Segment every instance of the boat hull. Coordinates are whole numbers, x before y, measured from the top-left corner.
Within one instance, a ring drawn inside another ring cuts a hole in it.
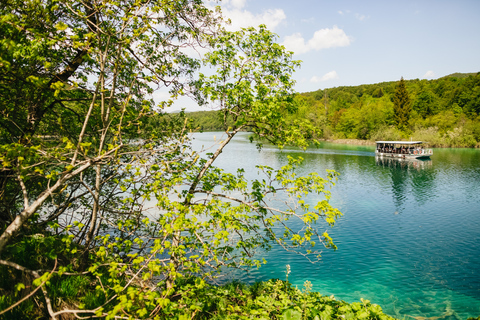
[[[405,159],[429,159],[432,154],[430,153],[423,153],[413,154],[407,153],[409,154],[396,153],[392,153],[378,152],[377,150],[376,155],[378,157],[392,158]]]

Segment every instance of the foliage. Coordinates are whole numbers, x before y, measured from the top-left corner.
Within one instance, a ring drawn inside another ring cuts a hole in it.
[[[335,182],[338,173],[329,170],[324,177],[316,173],[298,176],[295,171],[302,159],[290,159],[281,169],[258,165],[259,178],[248,182],[243,169],[231,174],[213,166],[223,149],[238,131],[248,128],[259,138],[281,147],[287,143],[305,147],[315,131],[311,123],[301,120],[287,121],[285,115],[295,114],[299,108],[294,99],[292,73],[299,65],[265,26],[229,32],[222,29],[220,12],[207,9],[201,0],[161,1],[30,1],[8,0],[0,9],[0,70],[0,255],[2,290],[0,315],[12,316],[25,305],[26,316],[58,319],[62,317],[147,318],[179,316],[178,301],[203,288],[226,267],[247,268],[265,263],[261,256],[255,255],[257,249],[268,250],[273,243],[313,260],[319,259],[320,247],[337,248],[326,230],[342,214],[329,204],[330,188]],[[200,105],[218,105],[225,137],[211,154],[202,155],[191,149],[188,132],[193,128],[184,113],[169,115],[162,112],[176,96],[192,95]],[[208,52],[202,61],[189,56],[187,48],[205,46]],[[167,88],[172,99],[156,103],[154,94],[156,88]],[[272,198],[282,196],[289,205],[274,206]],[[292,229],[291,220],[298,220],[304,228]],[[312,204],[304,199],[311,194],[317,202]],[[211,68],[207,74],[199,68]]]
[[[393,319],[382,312],[381,307],[364,300],[350,304],[340,300],[336,300],[334,296],[324,296],[312,290],[312,286],[309,281],[305,281],[303,288],[299,289],[293,286],[289,282],[275,279],[248,285],[235,281],[219,286],[209,284],[200,278],[192,277],[177,279],[175,295],[163,300],[161,304],[154,304],[147,302],[152,300],[152,294],[141,293],[138,297],[130,290],[125,296],[121,295],[115,296],[115,291],[107,275],[112,270],[105,266],[97,270],[104,275],[95,277],[83,275],[72,275],[56,273],[47,286],[53,306],[67,308],[79,303],[87,309],[93,309],[100,305],[106,306],[106,298],[112,298],[110,306],[120,305],[122,300],[126,299],[127,304],[123,303],[123,312],[135,314],[135,319],[282,319],[338,319],[342,318],[351,319]],[[2,316],[6,319],[15,317],[28,319],[47,317],[39,308],[35,308],[33,303],[25,302],[22,308],[16,308]],[[0,306],[3,309],[13,302],[9,297],[3,296],[0,300]],[[79,316],[88,316],[90,313],[78,313]],[[18,291],[21,293],[26,289],[22,289]],[[124,285],[124,281],[118,281]]]
[[[185,114],[187,118],[192,121],[192,127],[199,130],[200,132],[211,131],[224,131],[224,121],[222,112],[219,110],[217,111],[205,111],[189,112]],[[227,128],[233,126],[234,122],[230,118],[226,120]]]
[[[392,128],[396,123],[393,103],[397,82],[389,82],[351,87],[343,87],[333,88],[307,93],[302,93],[298,99],[302,100],[303,115],[310,114],[307,118],[324,132],[317,138],[349,138],[373,140],[408,139],[413,136],[417,140],[427,141],[433,146],[455,146],[459,147],[472,146],[478,146],[480,142],[478,130],[480,126],[478,109],[480,105],[478,101],[478,92],[480,88],[480,74],[456,74],[435,80],[404,80],[405,89],[408,91],[412,108],[409,121],[404,123],[402,132],[393,133],[398,129]],[[433,131],[437,132],[432,136]]]
[[[396,125],[400,129],[405,129],[408,123],[410,117],[411,107],[410,99],[407,91],[403,77],[398,83],[395,91],[393,100],[394,106],[394,117]]]
[[[430,91],[422,91],[417,97],[413,104],[412,108],[425,119],[428,116],[430,116],[436,113],[435,110],[437,103],[435,100],[435,95]]]
[[[266,139],[272,143],[280,146],[287,144],[307,146],[306,140],[311,136],[309,132],[314,131],[314,127],[306,121],[297,120],[286,122],[283,114],[294,113],[297,109],[293,101],[293,87],[294,81],[290,78],[293,71],[299,66],[299,62],[292,59],[293,53],[285,51],[284,47],[276,43],[276,35],[267,30],[262,24],[257,31],[253,28],[247,28],[237,32],[227,32],[209,40],[215,51],[206,54],[204,63],[214,69],[214,74],[209,77],[200,72],[198,79],[193,84],[196,90],[195,95],[200,105],[212,105],[218,107],[224,118],[223,129],[230,139],[237,132],[248,127],[256,136]],[[229,129],[227,126],[229,116],[233,124]]]
[[[294,287],[287,281],[274,279],[264,282],[258,282],[250,286],[237,282],[229,283],[219,287],[207,285],[200,289],[183,296],[175,303],[178,311],[185,319],[277,319],[281,320],[322,319],[393,319],[382,312],[382,308],[365,300],[349,304],[341,300],[337,300],[332,296],[328,297],[311,291],[311,283],[306,281],[302,290]],[[192,283],[194,279],[188,281]]]
[[[413,138],[417,140],[427,141],[433,146],[455,147],[476,146],[480,145],[478,102],[478,91],[480,87],[480,75],[474,73],[470,74],[455,74],[435,80],[403,80],[411,98],[411,107],[410,118],[402,132],[395,127],[394,98],[396,82],[389,82],[351,87],[339,87],[295,95],[294,102],[297,106],[296,113],[282,115],[291,122],[302,118],[315,126],[316,130],[312,130],[312,136],[318,139],[342,139],[346,138],[372,140],[392,140]],[[199,125],[211,131],[222,130],[222,124],[218,120],[214,121],[204,112],[199,112],[192,116]],[[432,136],[431,131],[437,132]]]
[[[400,130],[399,130],[394,126],[386,126],[379,128],[371,137],[372,140],[377,141],[397,141],[402,140],[402,134]],[[433,140],[432,140],[428,140],[426,141],[433,142]],[[422,133],[421,137],[424,137],[423,133]]]

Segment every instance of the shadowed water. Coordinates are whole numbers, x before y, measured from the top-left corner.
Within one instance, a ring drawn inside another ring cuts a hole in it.
[[[315,290],[327,295],[334,294],[337,298],[351,302],[364,298],[382,306],[386,313],[399,318],[410,318],[465,319],[470,316],[480,316],[480,150],[470,149],[434,149],[434,154],[431,161],[379,161],[374,156],[374,147],[343,145],[323,143],[320,148],[310,149],[304,152],[289,147],[283,151],[267,146],[260,152],[247,140],[248,134],[242,133],[227,146],[216,165],[232,173],[238,168],[245,168],[250,179],[256,177],[255,165],[267,165],[278,168],[287,162],[287,155],[304,158],[299,174],[315,172],[325,176],[325,169],[333,169],[342,174],[332,192],[331,203],[344,214],[329,232],[338,247],[338,251],[324,250],[321,263],[311,264],[300,256],[285,252],[277,247],[265,254],[268,264],[248,273],[237,273],[236,276],[247,282],[277,278],[285,279],[285,265],[289,264],[292,270],[288,280],[301,288],[305,280],[311,281]],[[218,140],[222,134],[216,133],[195,134],[194,148],[212,144],[214,134]],[[319,199],[310,199],[311,204]]]

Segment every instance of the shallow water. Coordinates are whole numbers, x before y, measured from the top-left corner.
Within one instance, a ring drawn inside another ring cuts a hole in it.
[[[310,149],[305,152],[292,148],[281,150],[266,146],[259,153],[254,145],[247,140],[248,133],[240,133],[228,146],[215,164],[231,172],[244,167],[250,177],[256,177],[255,164],[267,165],[277,168],[287,162],[287,155],[300,156],[305,159],[299,173],[317,172],[325,176],[325,169],[334,169],[341,174],[332,192],[331,203],[344,214],[329,232],[338,247],[338,251],[324,250],[321,263],[312,264],[300,256],[286,252],[277,247],[265,254],[268,264],[248,273],[236,273],[243,281],[251,282],[273,278],[285,279],[285,265],[289,264],[292,270],[288,280],[301,288],[306,279],[312,282],[314,290],[351,302],[358,301],[363,298],[380,305],[386,313],[399,318],[424,317],[439,317],[443,319],[465,319],[470,316],[480,316],[480,150],[470,149],[435,149],[431,161],[380,161],[375,159],[373,146],[358,146],[323,143],[320,148]],[[198,149],[202,145],[209,146],[213,141],[213,135],[219,140],[222,133],[203,133],[195,135],[194,147]]]

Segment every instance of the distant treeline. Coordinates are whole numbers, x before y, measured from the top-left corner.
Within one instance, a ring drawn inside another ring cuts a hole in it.
[[[284,114],[290,120],[305,119],[315,125],[319,130],[314,136],[319,139],[352,139],[375,140],[391,140],[410,139],[428,141],[431,146],[444,147],[480,147],[480,73],[462,74],[457,73],[435,80],[406,80],[405,82],[411,106],[410,118],[406,127],[401,129],[397,128],[394,117],[394,105],[393,98],[398,82],[385,82],[376,84],[334,88],[298,94],[295,98],[298,108],[295,114]],[[205,131],[223,130],[223,117],[218,111],[187,113],[187,117],[191,119],[196,127]]]
[[[196,130],[203,131],[221,131],[226,130],[224,128],[223,113],[219,111],[198,111],[196,112],[192,112],[186,113],[186,117],[193,122],[193,126]],[[230,123],[229,119],[227,119],[227,124]]]

